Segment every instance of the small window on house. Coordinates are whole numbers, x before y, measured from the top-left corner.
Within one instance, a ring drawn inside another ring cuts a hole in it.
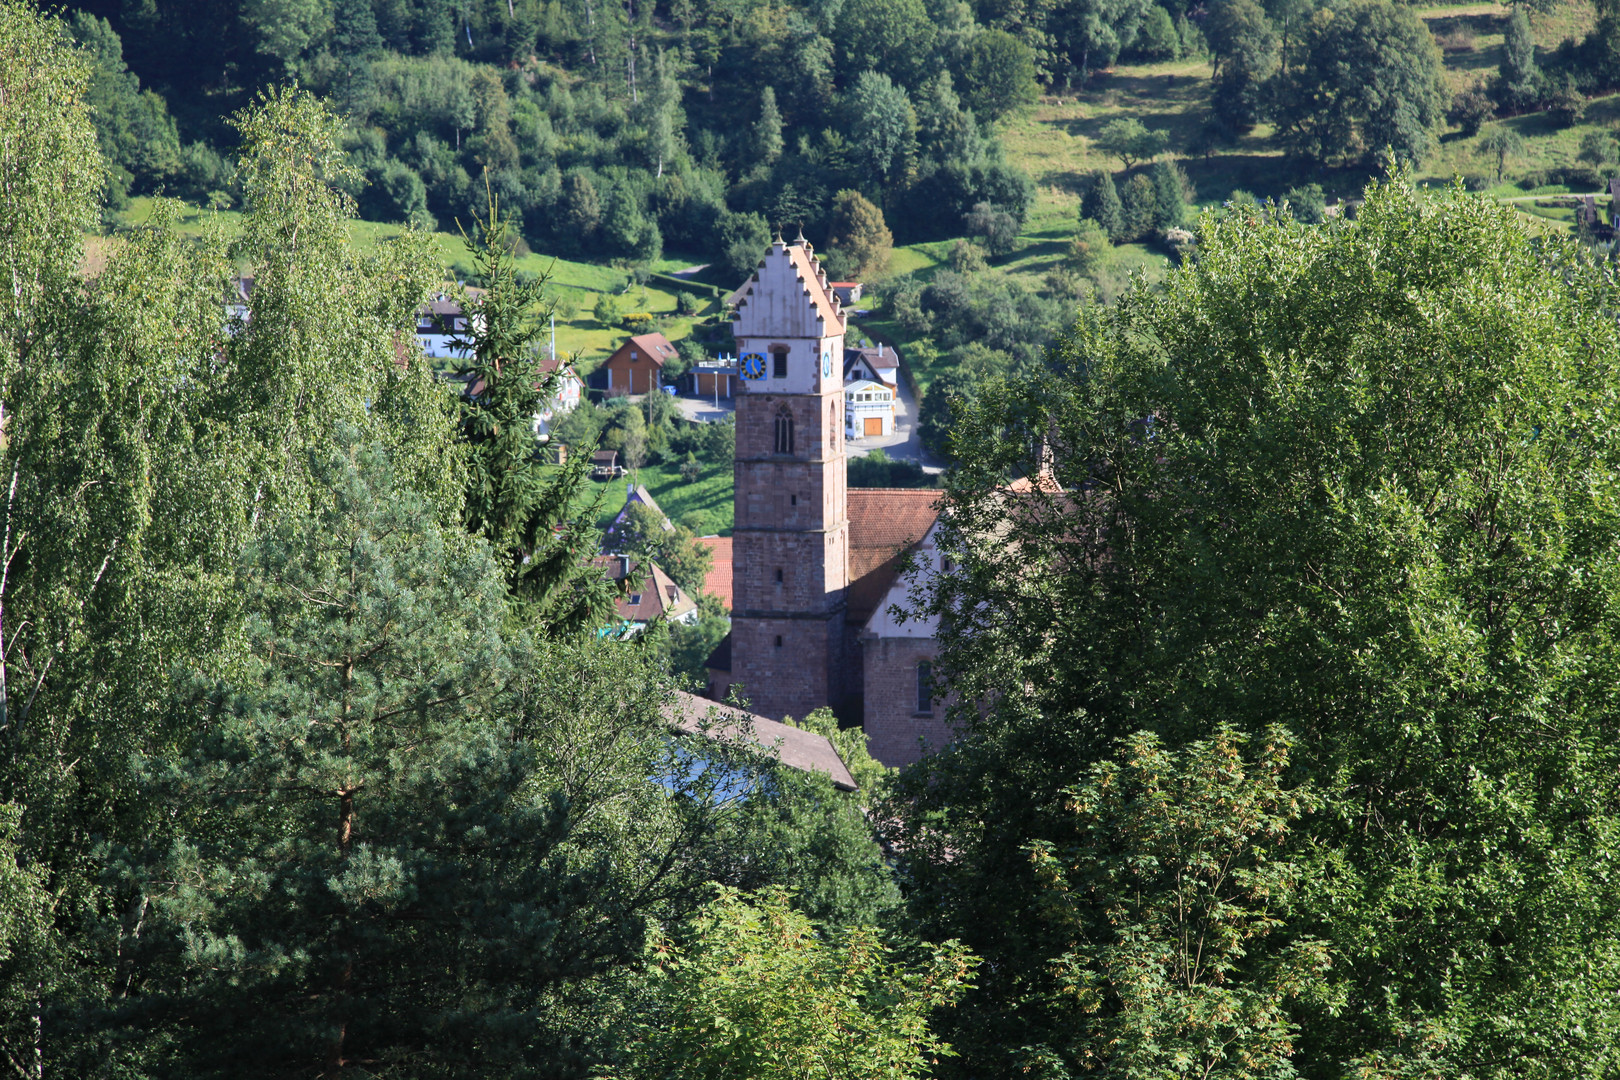
[[[933,713],[932,704],[932,688],[931,683],[932,677],[931,662],[923,661],[917,665],[917,712],[921,714],[929,714]]]
[[[642,600],[642,594],[638,593],[632,593],[629,597],[629,604],[632,606],[637,606],[641,604]]]
[[[788,370],[787,363],[788,351],[786,347],[772,347],[773,363],[773,378],[787,378]]]
[[[781,635],[776,635],[775,640],[775,646],[780,649],[783,645],[783,639]]]
[[[630,355],[630,359],[633,361],[639,359],[638,354],[635,350],[631,350]]]
[[[774,451],[778,454],[792,454],[794,450],[794,422],[791,412],[785,404],[778,411],[775,420],[775,444]]]

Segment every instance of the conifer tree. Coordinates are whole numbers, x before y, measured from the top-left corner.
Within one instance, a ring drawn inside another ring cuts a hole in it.
[[[1497,97],[1504,106],[1515,109],[1531,106],[1538,97],[1541,74],[1535,60],[1535,40],[1523,5],[1513,5],[1505,29],[1497,86]]]
[[[774,87],[766,85],[760,95],[760,115],[753,127],[753,164],[766,167],[772,166],[781,155],[783,148],[783,120],[778,108]]]
[[[1173,161],[1161,161],[1154,164],[1151,173],[1155,202],[1155,209],[1153,227],[1160,231],[1181,226],[1186,222],[1187,208],[1184,193],[1184,176]]]
[[[177,703],[195,731],[180,756],[148,756],[143,781],[176,815],[181,835],[131,849],[116,868],[137,882],[150,925],[139,943],[140,1023],[154,1058],[173,1074],[271,1077],[376,1067],[396,1077],[524,1075],[540,1065],[577,1075],[594,1029],[591,979],[640,955],[649,919],[677,918],[697,905],[706,881],[731,876],[714,779],[685,770],[673,755],[659,709],[666,691],[646,652],[585,636],[539,643],[510,623],[504,576],[487,543],[446,522],[398,481],[382,449],[356,441],[315,464],[316,509],[283,518],[243,555],[237,574],[249,654],[221,672],[195,664]]]
[[[560,358],[541,358],[541,339],[553,306],[546,293],[550,274],[520,281],[515,270],[510,230],[491,194],[486,215],[477,221],[471,242],[477,267],[487,289],[477,301],[465,297],[466,331],[452,343],[468,353],[457,374],[466,387],[461,406],[461,430],[467,446],[467,488],[464,513],[467,529],[486,538],[501,555],[512,596],[537,623],[562,633],[602,626],[611,610],[612,593],[604,578],[588,563],[600,540],[595,527],[599,500],[583,499],[593,446],[574,447],[565,465],[549,467],[535,429],[536,418],[548,408],[561,383]]]
[[[1127,238],[1126,226],[1120,197],[1111,175],[1105,170],[1097,170],[1092,174],[1090,186],[1082,202],[1081,217],[1091,219],[1101,225],[1112,242],[1121,242]]]
[[[1127,180],[1121,201],[1124,237],[1131,241],[1139,241],[1147,237],[1153,232],[1158,211],[1158,201],[1154,182],[1145,173],[1136,173]]]

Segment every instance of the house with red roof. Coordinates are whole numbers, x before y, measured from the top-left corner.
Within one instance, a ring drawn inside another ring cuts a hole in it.
[[[604,390],[610,394],[642,394],[656,390],[662,385],[661,373],[665,363],[677,357],[676,349],[662,333],[651,332],[631,336],[618,347],[592,376],[592,387]]]

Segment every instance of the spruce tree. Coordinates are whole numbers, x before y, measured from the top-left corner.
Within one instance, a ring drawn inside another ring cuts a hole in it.
[[[1126,240],[1139,241],[1147,238],[1153,233],[1158,212],[1158,201],[1154,182],[1145,173],[1135,173],[1127,182],[1121,197],[1123,228]]]
[[[1092,175],[1091,184],[1082,202],[1081,218],[1089,218],[1102,226],[1111,241],[1117,243],[1127,239],[1126,228],[1121,200],[1111,175],[1105,170],[1097,170]]]
[[[772,166],[781,155],[784,146],[782,117],[778,108],[774,87],[767,85],[760,93],[760,115],[753,127],[753,146],[754,164],[767,167]]]
[[[1535,41],[1523,5],[1514,5],[1508,18],[1499,68],[1497,95],[1503,105],[1511,109],[1524,108],[1534,104],[1538,97],[1541,74],[1535,60]]]
[[[476,301],[465,295],[466,330],[452,342],[468,354],[455,374],[466,388],[461,404],[461,431],[467,447],[467,486],[463,517],[469,530],[487,539],[501,556],[512,595],[532,619],[560,634],[604,625],[612,609],[612,590],[588,561],[600,541],[595,525],[600,498],[585,497],[592,446],[573,446],[566,464],[551,467],[535,430],[535,418],[547,409],[561,384],[560,358],[543,358],[540,351],[554,303],[547,296],[549,273],[527,281],[517,277],[510,229],[491,195],[486,215],[477,222],[471,242],[477,269],[487,288]]]
[[[1155,200],[1154,229],[1161,231],[1182,226],[1186,222],[1187,208],[1184,193],[1183,177],[1175,163],[1170,161],[1161,161],[1154,164],[1151,174]]]

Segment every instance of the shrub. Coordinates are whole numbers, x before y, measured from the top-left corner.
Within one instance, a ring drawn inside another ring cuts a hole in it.
[[[1495,107],[1481,82],[1456,93],[1447,118],[1459,127],[1465,136],[1471,137],[1477,134],[1483,124],[1495,117]]]

